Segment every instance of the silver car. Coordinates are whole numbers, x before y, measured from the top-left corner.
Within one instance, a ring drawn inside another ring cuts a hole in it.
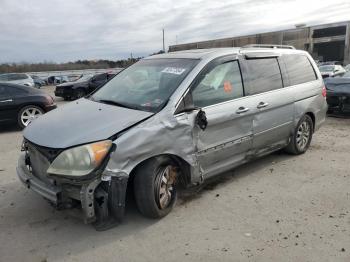
[[[31,76],[25,73],[8,73],[6,74],[0,74],[0,82],[9,83],[15,84],[28,86],[33,87],[35,86],[34,81]]]
[[[256,158],[284,148],[288,152],[295,155],[304,153],[309,147],[313,134],[325,120],[327,108],[325,87],[320,73],[314,61],[307,52],[288,49],[244,48],[220,48],[222,49],[193,50],[157,55],[143,59],[120,73],[91,95],[65,105],[32,122],[24,131],[23,153],[18,161],[17,174],[23,183],[57,206],[69,208],[79,204],[82,208],[86,224],[93,221],[97,229],[105,229],[123,219],[127,187],[133,191],[139,211],[147,217],[158,218],[167,215],[176,203],[178,186],[190,187],[199,185],[209,178]]]

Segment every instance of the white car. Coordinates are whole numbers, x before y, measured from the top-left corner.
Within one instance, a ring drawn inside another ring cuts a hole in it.
[[[333,77],[344,74],[347,71],[340,65],[322,65],[318,67],[320,68],[319,69],[323,78],[332,77]]]
[[[345,69],[347,72],[350,71],[350,64],[349,64],[345,66]]]
[[[0,82],[3,82],[15,84],[28,86],[33,87],[35,86],[34,81],[31,76],[25,73],[8,73],[6,74],[0,74]]]

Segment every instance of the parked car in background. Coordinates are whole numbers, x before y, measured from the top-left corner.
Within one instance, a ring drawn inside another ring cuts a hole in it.
[[[94,76],[92,75],[84,75],[80,78],[74,82],[70,82],[59,85],[56,86],[55,95],[56,96],[64,98],[66,100],[72,100],[80,98],[85,96],[101,86],[111,79],[116,74],[107,73],[103,73]]]
[[[101,73],[103,74],[98,74],[92,77],[89,82],[89,93],[93,92],[94,90],[100,87],[116,75],[115,73]]]
[[[309,147],[314,133],[324,122],[327,109],[326,92],[321,74],[310,55],[304,51],[289,49],[243,48],[220,48],[214,49],[191,50],[151,56],[136,63],[121,72],[88,97],[79,99],[77,103],[70,103],[35,121],[24,131],[24,150],[18,162],[17,173],[20,180],[29,188],[35,191],[55,205],[61,207],[72,207],[72,203],[80,202],[85,223],[93,223],[100,231],[123,219],[127,186],[133,187],[136,205],[143,215],[153,218],[165,217],[175,206],[179,184],[185,187],[198,185],[215,176],[253,159],[281,149],[296,155],[305,153]]]
[[[322,65],[318,67],[320,68],[319,69],[323,78],[338,76],[343,74],[347,71],[340,65]]]
[[[56,84],[54,85],[59,84],[69,82],[69,80],[68,76],[52,76],[48,77],[48,80],[47,80],[49,84]]]
[[[324,80],[327,91],[327,101],[330,113],[350,113],[350,71],[345,73],[342,77],[327,78]]]
[[[31,76],[25,73],[8,73],[6,74],[1,74],[0,77],[0,82],[3,82],[15,84],[28,86],[33,87],[35,86],[34,81],[31,77]]]
[[[44,92],[40,90],[30,87],[20,85],[16,85],[8,83],[0,83],[0,123],[5,121],[10,122],[17,122],[20,127],[23,128],[27,126],[30,122],[39,116],[57,107],[53,99],[53,98]]]
[[[35,75],[31,75],[32,78],[34,82],[34,86],[37,88],[41,88],[39,87],[44,86],[46,85],[46,81],[43,79]]]
[[[350,64],[346,65],[344,69],[347,71],[350,71]]]

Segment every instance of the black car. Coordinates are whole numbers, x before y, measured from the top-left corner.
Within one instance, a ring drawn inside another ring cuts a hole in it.
[[[56,108],[56,104],[51,96],[40,90],[33,88],[25,86],[4,83],[0,83],[0,124],[6,121],[13,122],[17,122],[20,127],[23,128],[27,126],[32,120],[36,118],[40,115],[53,109]]]
[[[324,80],[326,86],[327,94],[327,101],[330,113],[336,112],[341,113],[350,113],[350,72],[347,72],[341,77],[328,78],[324,79]]]
[[[62,84],[56,86],[55,95],[56,96],[64,98],[64,100],[72,100],[80,98],[92,92],[104,84],[112,78],[115,74],[106,73],[102,73],[94,76],[90,75],[83,75],[82,77],[75,81]]]

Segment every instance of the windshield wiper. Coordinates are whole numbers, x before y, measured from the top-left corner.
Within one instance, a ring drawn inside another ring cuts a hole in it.
[[[100,100],[95,100],[95,101],[111,105],[113,105],[126,108],[131,109],[138,109],[134,107],[133,106],[121,103],[113,100],[102,99]]]

